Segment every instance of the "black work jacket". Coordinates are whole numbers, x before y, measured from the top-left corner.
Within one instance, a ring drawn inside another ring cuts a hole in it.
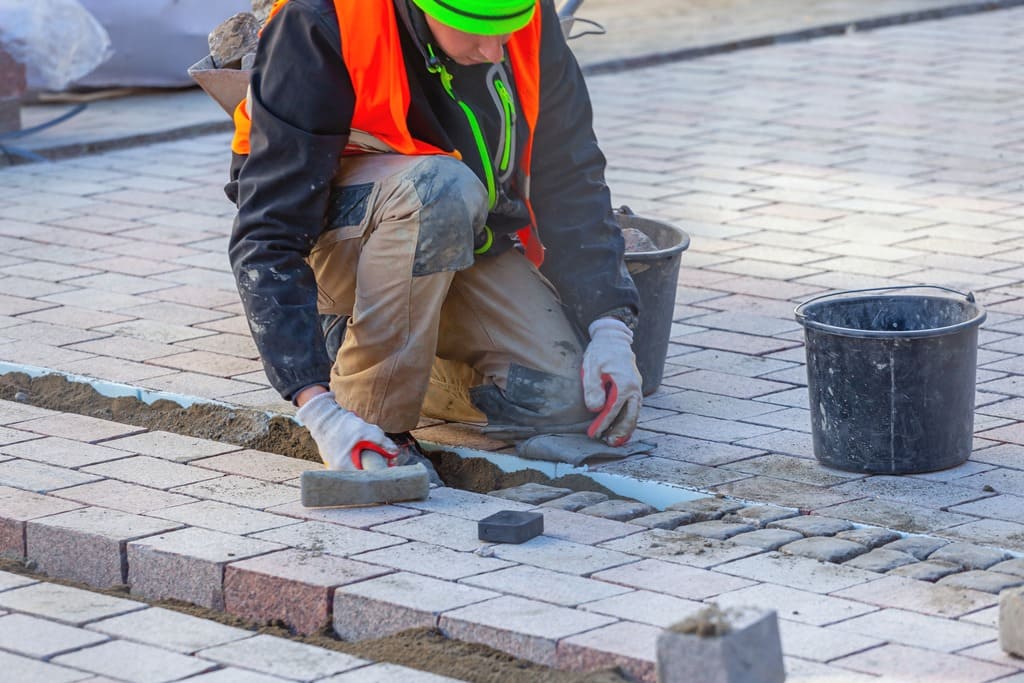
[[[288,400],[303,387],[328,381],[333,360],[326,353],[319,320],[315,278],[305,259],[323,231],[331,184],[346,146],[356,97],[343,60],[333,0],[290,0],[262,32],[251,79],[250,115],[252,123],[249,156],[234,156],[227,193],[239,210],[230,241],[229,257],[252,333],[271,384]],[[530,197],[547,255],[541,270],[555,286],[570,318],[583,330],[604,312],[623,307],[638,308],[638,294],[622,263],[624,243],[611,209],[610,195],[604,180],[605,161],[593,133],[591,104],[578,64],[565,42],[551,1],[544,0],[541,45],[540,110],[535,130],[530,175]],[[425,42],[430,36],[421,12],[405,0],[395,0],[411,98],[408,122],[412,136],[446,150],[475,150],[471,130],[463,112],[442,87],[438,77],[426,69]],[[460,97],[474,109],[491,149],[495,149],[504,123],[485,84],[492,65],[461,67],[442,55]],[[499,238],[492,254],[512,244],[508,235],[529,221],[515,177],[499,183],[498,200],[487,220]],[[473,152],[461,156],[483,181],[482,160]],[[526,134],[522,116],[518,116],[518,153]]]

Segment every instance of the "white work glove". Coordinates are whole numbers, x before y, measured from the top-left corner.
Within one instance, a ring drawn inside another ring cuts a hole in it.
[[[591,340],[585,351],[582,366],[582,379],[585,404],[590,411],[599,413],[588,429],[588,437],[601,440],[614,447],[621,446],[627,442],[635,430],[642,401],[641,379],[631,347],[633,334],[623,321],[605,316],[591,323],[588,330]]]
[[[380,469],[393,465],[398,455],[398,449],[379,427],[368,423],[355,414],[338,405],[333,392],[326,392],[317,395],[300,407],[295,416],[308,430],[316,443],[323,462],[332,470],[365,470]]]

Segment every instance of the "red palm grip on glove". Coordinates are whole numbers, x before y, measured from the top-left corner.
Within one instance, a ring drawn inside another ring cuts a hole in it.
[[[601,410],[589,426],[587,432],[589,438],[596,439],[600,437],[598,430],[604,420],[617,401],[618,393],[617,386],[611,376],[603,372],[601,376],[606,394],[606,400]]]
[[[356,443],[352,449],[351,454],[351,458],[354,465],[357,470],[362,470],[362,450],[369,450],[379,454],[386,459],[388,468],[396,465],[397,453],[392,453],[386,450],[381,446],[371,441],[364,440]]]

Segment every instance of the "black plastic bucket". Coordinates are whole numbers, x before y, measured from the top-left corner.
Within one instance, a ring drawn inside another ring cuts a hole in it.
[[[689,246],[690,238],[683,230],[662,222],[636,216],[626,206],[615,213],[620,227],[639,230],[653,242],[656,250],[626,253],[624,261],[639,291],[641,312],[637,329],[634,334],[633,348],[642,380],[642,394],[648,395],[656,391],[662,380],[673,318],[681,255]]]
[[[795,309],[796,320],[804,326],[813,446],[816,458],[825,466],[865,473],[901,474],[939,470],[959,465],[968,459],[972,446],[978,329],[987,315],[972,295],[940,287],[928,286],[857,290],[821,296],[806,301]],[[909,294],[903,289],[937,289],[960,296]]]

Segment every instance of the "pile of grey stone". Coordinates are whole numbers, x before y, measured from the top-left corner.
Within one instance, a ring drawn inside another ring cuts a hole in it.
[[[266,21],[274,0],[252,0],[252,12],[237,13],[218,25],[209,35],[208,41],[213,68],[224,69],[240,69],[245,70],[251,68],[254,59],[260,29]]]

